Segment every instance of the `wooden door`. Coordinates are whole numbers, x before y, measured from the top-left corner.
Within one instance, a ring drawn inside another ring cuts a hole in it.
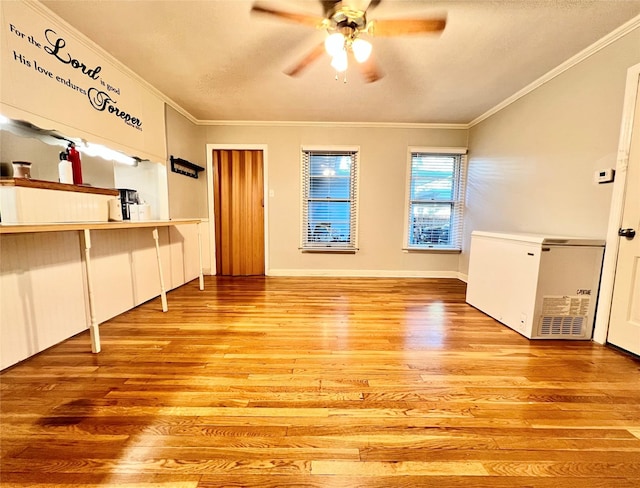
[[[245,276],[250,275],[263,275],[265,271],[264,236],[263,175],[263,153],[259,150],[213,150],[214,206],[216,257],[217,275]]]
[[[622,222],[622,229],[627,229],[626,233],[629,237],[621,236],[616,271],[608,337],[608,342],[640,356],[640,236],[631,237],[631,233],[628,228],[640,234],[640,82],[637,88],[635,110],[626,181],[625,199]]]

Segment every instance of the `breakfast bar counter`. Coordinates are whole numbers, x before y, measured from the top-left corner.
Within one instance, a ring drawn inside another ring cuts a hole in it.
[[[7,367],[89,328],[92,352],[101,350],[99,324],[159,295],[162,300],[162,310],[167,311],[166,291],[199,277],[200,290],[204,288],[199,218],[146,221],[45,223],[41,224],[0,224],[0,370]]]

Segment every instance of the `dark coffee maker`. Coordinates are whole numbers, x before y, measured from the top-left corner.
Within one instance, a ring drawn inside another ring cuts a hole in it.
[[[120,198],[122,210],[122,214],[123,220],[130,220],[130,205],[138,204],[138,195],[136,190],[126,189],[118,189],[120,194]]]

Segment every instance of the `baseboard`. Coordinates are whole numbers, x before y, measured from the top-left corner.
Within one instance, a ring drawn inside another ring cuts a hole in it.
[[[271,269],[266,273],[268,276],[297,277],[368,277],[391,278],[447,278],[460,279],[460,273],[453,271],[421,271],[399,270],[353,270],[309,269]]]

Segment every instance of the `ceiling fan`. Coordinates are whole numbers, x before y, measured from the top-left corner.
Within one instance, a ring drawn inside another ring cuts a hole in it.
[[[437,33],[442,32],[446,25],[446,16],[425,18],[367,20],[367,13],[380,4],[382,0],[371,0],[366,8],[362,9],[357,6],[357,2],[345,0],[321,0],[325,15],[321,17],[273,8],[262,3],[255,3],[252,8],[252,13],[265,14],[327,31],[328,35],[324,42],[316,46],[299,61],[284,73],[293,76],[297,76],[326,51],[332,58],[331,66],[339,73],[347,71],[349,55],[353,55],[361,72],[368,83],[378,81],[383,75],[371,56],[372,44],[360,36],[372,36],[387,37],[414,34]]]

